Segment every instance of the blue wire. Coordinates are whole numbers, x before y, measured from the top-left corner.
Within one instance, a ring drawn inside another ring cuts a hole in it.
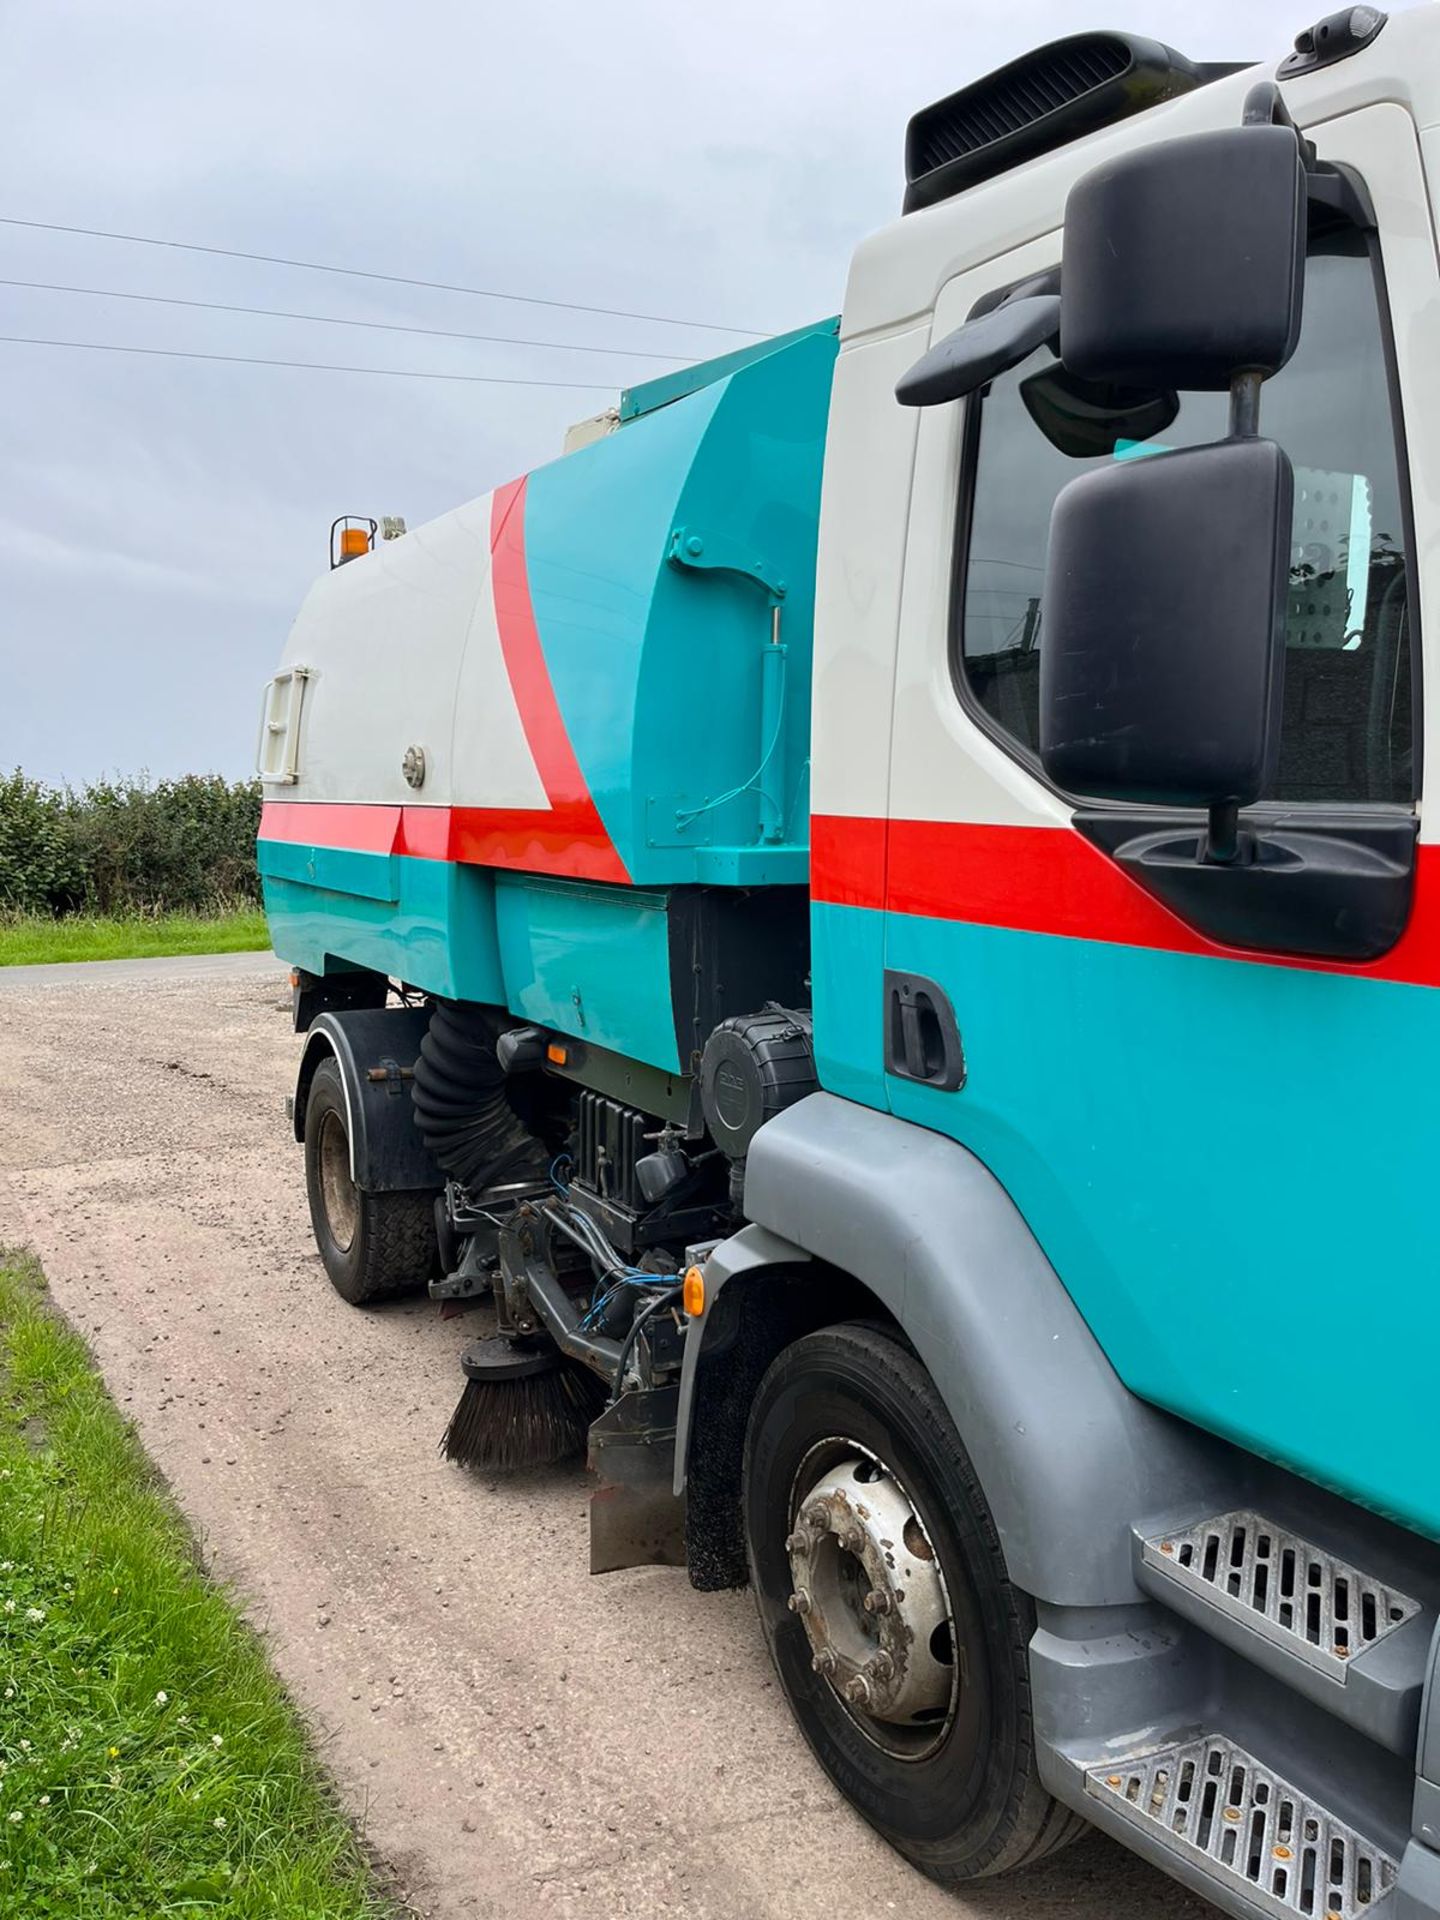
[[[659,1275],[638,1269],[631,1268],[622,1273],[606,1291],[595,1299],[579,1323],[583,1330],[590,1330],[612,1300],[626,1286],[638,1287],[674,1286],[674,1276]]]

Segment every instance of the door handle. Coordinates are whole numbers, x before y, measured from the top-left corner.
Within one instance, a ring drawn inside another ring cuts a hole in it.
[[[884,1066],[887,1073],[944,1091],[957,1091],[966,1083],[966,1062],[953,1006],[946,991],[930,978],[886,969],[884,976]]]

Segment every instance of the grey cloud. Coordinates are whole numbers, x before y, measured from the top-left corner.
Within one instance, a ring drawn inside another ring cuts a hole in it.
[[[54,0],[9,12],[0,105],[0,212],[776,330],[837,309],[851,246],[898,205],[903,124],[913,108],[1038,42],[1092,22],[1056,0],[1029,0],[984,14],[961,4],[732,4],[708,10],[653,4],[510,6],[455,0],[258,1],[240,10],[161,1]],[[566,423],[598,409],[618,385],[674,365],[659,354],[720,352],[739,338],[0,226],[0,274],[635,348],[634,362],[0,289],[0,332],[283,358],[596,381],[593,392],[449,385],[0,345],[0,760],[55,779],[119,768],[247,770],[259,692],[340,511],[403,512],[413,524],[555,454]],[[1121,21],[1208,58],[1279,54],[1305,19],[1270,0],[1193,8],[1158,0]]]

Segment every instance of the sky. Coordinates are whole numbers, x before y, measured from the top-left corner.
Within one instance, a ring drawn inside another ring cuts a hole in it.
[[[1043,0],[979,9],[960,0],[794,0],[683,7],[652,1],[250,0],[241,8],[174,0],[0,0],[0,215],[451,283],[489,297],[0,223],[0,278],[102,290],[106,295],[0,288],[0,766],[58,783],[111,774],[251,771],[262,689],[340,513],[402,514],[412,526],[558,454],[566,425],[611,403],[619,387],[838,310],[852,246],[899,211],[905,122],[914,110],[1044,41],[1097,24],[1147,33],[1199,59],[1277,59],[1312,17],[1273,0],[1108,0],[1099,14]],[[304,370],[16,343],[15,336],[579,385],[503,385]],[[122,292],[555,343],[509,345],[154,304]]]

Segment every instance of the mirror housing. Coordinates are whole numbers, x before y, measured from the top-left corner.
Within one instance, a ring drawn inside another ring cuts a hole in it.
[[[1177,392],[1139,389],[1081,380],[1058,361],[1029,375],[1019,386],[1020,397],[1034,423],[1058,451],[1072,459],[1090,459],[1114,454],[1121,440],[1141,443],[1165,431],[1177,417],[1180,404]]]
[[[1100,165],[1076,183],[1067,200],[1063,243],[1061,349],[1066,368],[1083,379],[1131,386],[1222,391],[1240,371],[1272,375],[1289,360],[1298,339],[1302,315],[1307,193],[1303,151],[1292,125],[1248,124],[1159,142]]]
[[[919,407],[936,405],[963,398],[1028,357],[1039,345],[1058,336],[1062,302],[1054,293],[1014,297],[998,307],[970,319],[926,352],[897,382],[896,397],[900,404]]]
[[[1133,457],[1075,478],[1059,494],[1052,518],[1043,601],[1044,643],[1040,650],[1040,757],[1046,773],[1062,789],[1085,796],[1125,802],[1232,810],[1256,800],[1273,778],[1278,747],[1293,486],[1290,461],[1274,442],[1244,437],[1188,450]]]

